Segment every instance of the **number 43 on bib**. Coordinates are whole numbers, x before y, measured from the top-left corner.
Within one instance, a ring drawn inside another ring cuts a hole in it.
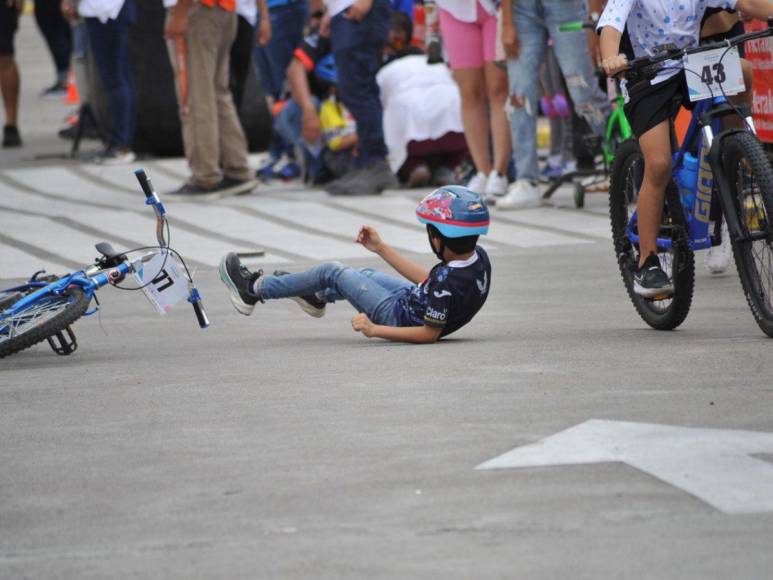
[[[741,93],[746,89],[743,78],[743,74],[737,47],[730,48],[720,48],[704,52],[689,54],[684,59],[684,67],[690,100],[694,102],[714,97],[735,95]]]

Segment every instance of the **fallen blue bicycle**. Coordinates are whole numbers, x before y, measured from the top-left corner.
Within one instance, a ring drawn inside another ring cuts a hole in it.
[[[116,251],[106,242],[95,244],[100,256],[89,268],[61,276],[47,276],[44,271],[37,272],[24,284],[0,291],[0,358],[16,353],[46,340],[58,355],[71,355],[77,348],[77,341],[71,325],[82,316],[94,314],[99,308],[96,291],[109,284],[127,290],[141,290],[160,314],[166,313],[177,303],[184,299],[192,304],[201,329],[206,328],[209,323],[198,292],[183,257],[168,245],[169,227],[165,209],[144,170],[138,169],[135,174],[146,197],[146,204],[152,206],[156,216],[156,232],[158,245],[139,248],[122,253]],[[131,287],[121,285],[128,277],[135,278]],[[128,259],[127,254],[141,253],[136,259]],[[92,301],[96,306],[89,310]]]

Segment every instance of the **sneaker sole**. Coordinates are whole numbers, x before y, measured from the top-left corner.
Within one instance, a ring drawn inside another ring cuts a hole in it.
[[[326,308],[316,308],[307,303],[306,301],[299,297],[291,297],[291,300],[297,303],[305,313],[315,318],[320,318],[324,316],[326,312]]]
[[[228,274],[225,265],[225,258],[222,258],[218,268],[221,281],[225,284],[229,291],[229,297],[232,304],[239,313],[246,316],[250,316],[254,309],[254,305],[246,304],[241,298],[238,290]]]
[[[633,288],[634,293],[646,299],[667,299],[673,297],[674,289],[672,285],[656,289],[646,289],[637,282],[634,279]]]

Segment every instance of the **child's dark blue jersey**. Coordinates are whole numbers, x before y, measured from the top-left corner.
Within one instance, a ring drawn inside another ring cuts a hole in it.
[[[457,330],[469,322],[484,304],[488,295],[491,276],[491,266],[486,252],[478,246],[475,253],[468,260],[436,264],[424,282],[406,291],[396,304],[396,314],[401,326],[420,326],[425,325],[442,329],[441,336],[447,335]]]

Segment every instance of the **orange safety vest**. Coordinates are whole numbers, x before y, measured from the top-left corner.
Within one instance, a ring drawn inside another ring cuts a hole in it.
[[[216,7],[214,5],[219,5],[222,9],[226,11],[231,12],[235,11],[236,5],[236,0],[200,0],[201,4],[210,8]]]

